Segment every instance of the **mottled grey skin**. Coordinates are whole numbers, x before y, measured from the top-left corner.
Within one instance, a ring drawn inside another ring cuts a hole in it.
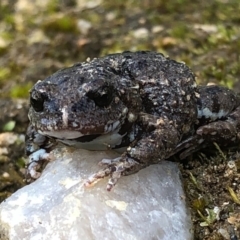
[[[48,160],[50,151],[57,142],[61,142],[67,145],[94,150],[115,149],[126,147],[121,157],[113,160],[103,159],[102,164],[107,166],[87,180],[86,185],[92,184],[101,178],[110,175],[110,179],[107,187],[108,191],[114,186],[121,175],[127,175],[167,158],[181,150],[185,156],[193,152],[207,140],[215,139],[211,132],[209,138],[202,134],[201,127],[195,132],[196,126],[203,124],[220,123],[219,119],[225,119],[222,126],[229,125],[235,125],[229,132],[236,135],[239,127],[236,123],[232,124],[232,117],[239,113],[234,112],[239,104],[239,99],[235,93],[230,90],[215,86],[197,88],[194,75],[186,65],[167,58],[160,54],[153,52],[126,52],[110,55],[90,61],[76,64],[72,67],[61,70],[46,79],[35,84],[31,91],[29,116],[30,124],[27,132],[26,145],[26,152],[30,157],[28,170],[31,177],[35,178],[39,177],[38,170],[40,166],[39,161]],[[230,138],[224,135],[222,138]]]
[[[239,144],[240,138],[240,99],[239,95],[235,93],[231,90],[220,86],[202,86],[198,88],[200,96],[197,101],[198,113],[198,121],[195,126],[196,130],[195,134],[184,140],[177,146],[173,152],[173,154],[182,151],[180,155],[180,159],[184,159],[189,155],[201,149],[211,145],[214,142],[222,146],[230,146],[234,145]]]

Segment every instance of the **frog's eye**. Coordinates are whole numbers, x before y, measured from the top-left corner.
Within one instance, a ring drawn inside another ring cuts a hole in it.
[[[102,107],[108,107],[112,101],[113,97],[113,89],[110,87],[104,87],[93,92],[92,91],[88,92],[87,96],[94,101],[97,106]]]
[[[31,93],[30,102],[31,106],[33,107],[36,112],[39,112],[43,110],[44,98],[44,97],[41,93],[34,91]]]

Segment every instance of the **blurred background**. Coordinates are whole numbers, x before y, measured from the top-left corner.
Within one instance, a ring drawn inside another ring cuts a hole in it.
[[[152,50],[160,52],[176,60],[185,62],[196,73],[198,84],[205,84],[211,82],[223,85],[234,89],[240,93],[240,0],[204,0],[200,1],[184,0],[116,0],[112,1],[103,0],[0,0],[0,128],[0,202],[24,185],[23,179],[24,175],[24,135],[28,122],[27,115],[29,90],[38,79],[43,79],[59,69],[87,59],[123,51]],[[203,207],[201,211],[205,212],[201,201],[198,206]],[[201,229],[195,231],[201,232]]]
[[[183,61],[193,69],[200,82],[219,82],[230,87],[234,86],[239,78],[240,74],[239,60],[240,46],[240,0],[220,0],[210,1],[172,0],[168,1],[158,0],[130,0],[126,1],[120,0],[111,1],[105,0],[0,0],[0,95],[6,97],[27,97],[29,88],[38,80],[44,78],[58,69],[86,59],[126,50],[154,50],[165,54],[176,60]]]

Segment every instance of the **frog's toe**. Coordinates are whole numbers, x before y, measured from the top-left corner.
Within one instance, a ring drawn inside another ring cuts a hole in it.
[[[117,157],[119,158],[109,159],[103,159],[99,162],[99,166],[108,166],[115,163],[119,162],[121,159],[121,157]]]
[[[27,166],[26,175],[26,180],[27,182],[31,182],[32,179],[38,179],[41,175],[42,174],[38,171],[41,167],[41,163],[40,165],[38,162],[32,162]]]
[[[204,139],[199,135],[195,135],[188,138],[182,142],[178,144],[173,153],[174,154],[181,152],[183,152],[180,155],[180,159],[183,159],[202,148],[202,143],[203,145]]]
[[[51,160],[49,152],[48,154],[45,149],[39,149],[39,150],[33,153],[29,156],[29,161],[26,168],[26,180],[27,182],[31,182],[32,179],[36,179],[40,177],[41,175],[42,174],[38,171],[41,170],[44,164],[44,162]]]
[[[206,147],[206,144],[202,144],[198,145],[195,145],[187,148],[183,151],[180,153],[179,158],[182,160],[194,153],[200,150],[201,149]]]
[[[126,158],[119,157],[118,158],[112,159],[104,159],[99,163],[104,166],[105,164],[106,168],[101,170],[89,177],[85,184],[85,186],[90,186],[95,184],[100,180],[105,177],[110,176],[110,178],[107,185],[107,190],[110,191],[116,184],[119,178],[123,175],[128,175],[128,171],[135,165],[137,164],[137,162],[131,158],[125,157]]]
[[[111,172],[111,170],[108,166],[108,168],[103,169],[94,174],[88,178],[84,184],[87,187],[91,186],[95,184],[99,181],[105,177],[109,176]]]

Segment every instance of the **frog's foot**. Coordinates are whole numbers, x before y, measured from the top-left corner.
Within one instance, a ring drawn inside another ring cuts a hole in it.
[[[29,161],[26,168],[26,180],[27,182],[31,182],[32,179],[36,179],[40,177],[41,175],[42,174],[38,171],[41,170],[43,166],[46,161],[50,161],[51,160],[49,152],[48,154],[45,149],[40,149],[30,155],[29,156]]]
[[[180,154],[180,158],[183,159],[190,155],[191,154],[201,149],[206,147],[210,144],[214,143],[215,142],[221,146],[228,145],[236,144],[240,139],[238,132],[238,127],[237,123],[230,118],[229,118],[225,121],[220,121],[212,122],[208,124],[197,129],[196,133],[194,136],[190,137],[182,142],[178,144],[174,151],[174,154],[179,153],[177,152],[184,151]]]
[[[186,157],[199,150],[207,146],[206,145],[204,142],[204,139],[199,135],[195,135],[191,137],[190,137],[184,141],[177,145],[177,146],[174,151],[172,155],[177,154],[175,153],[181,152],[179,156],[180,159],[182,160],[186,158]]]
[[[85,184],[85,186],[90,186],[96,183],[105,177],[110,176],[110,179],[108,180],[107,189],[109,192],[116,184],[119,178],[123,175],[127,175],[129,174],[129,170],[133,170],[131,169],[139,163],[137,162],[131,158],[127,157],[117,157],[119,158],[111,159],[104,159],[98,164],[106,166],[106,168],[101,170],[89,177]]]

